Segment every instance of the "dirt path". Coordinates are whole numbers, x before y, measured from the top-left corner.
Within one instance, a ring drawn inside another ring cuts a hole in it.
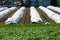
[[[26,8],[22,18],[21,19],[19,23],[22,24],[30,24],[30,9],[28,8]]]
[[[52,24],[56,23],[48,17],[43,11],[38,8],[36,8],[36,9],[40,15],[43,21],[48,22],[51,24]]]
[[[0,20],[0,24],[4,24],[4,22],[14,14],[17,10],[18,9],[15,10],[10,13],[6,15],[1,19]]]

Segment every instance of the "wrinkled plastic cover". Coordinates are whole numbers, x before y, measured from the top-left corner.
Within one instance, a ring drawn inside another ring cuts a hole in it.
[[[42,6],[38,7],[44,12],[45,12],[46,15],[51,19],[57,23],[60,23],[60,15],[59,15],[56,13]]]
[[[11,8],[9,8],[1,12],[0,13],[0,19],[12,11],[13,11],[13,10],[12,6]],[[16,9],[16,8],[15,7],[15,9]]]
[[[31,23],[35,22],[36,23],[46,24],[45,23],[45,21],[44,23],[36,9],[32,6],[31,8],[30,6],[30,13],[31,19]]]
[[[60,13],[60,8],[58,7],[50,6],[46,7],[48,8],[55,11]]]
[[[14,13],[13,16],[5,21],[5,24],[17,24],[22,17],[25,9],[25,7],[22,7]]]
[[[0,11],[2,11],[6,9],[8,9],[8,7],[2,7],[1,9],[0,7]]]

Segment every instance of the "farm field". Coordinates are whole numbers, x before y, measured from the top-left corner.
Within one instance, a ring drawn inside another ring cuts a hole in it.
[[[38,8],[35,8],[37,12],[38,12],[40,17],[41,17],[43,21],[48,22],[51,24],[43,24],[35,23],[31,23],[30,18],[31,18],[30,13],[30,8],[26,8],[24,11],[24,13],[21,19],[22,20],[18,20],[20,21],[16,24],[9,24],[7,25],[3,23],[9,18],[13,16],[14,13],[15,15],[15,13],[20,7],[16,9],[15,10],[10,12],[10,13],[6,15],[1,19],[0,20],[0,40],[60,40],[60,24],[55,23],[55,22],[48,17],[45,13],[45,12]],[[60,15],[60,13],[57,12],[53,10],[49,9],[50,10]]]
[[[31,17],[30,14],[30,8],[26,8],[24,12],[23,17],[22,16],[21,20],[19,20],[18,24],[10,24],[6,25],[4,22],[9,18],[13,16],[14,13],[15,15],[15,12],[21,7],[17,8],[16,10],[12,11],[8,14],[4,16],[4,17],[0,19],[0,40],[60,40],[60,24],[57,24],[46,15],[41,9],[37,8],[35,8],[36,10],[39,14],[43,21],[51,23],[49,24],[39,24],[35,23],[31,24],[30,17]],[[57,12],[51,9],[48,10],[50,10],[60,15],[60,13]],[[60,1],[58,1],[58,5],[60,8]],[[19,1],[18,2],[21,0],[14,0],[15,2]],[[0,0],[0,1],[1,1],[2,0]],[[2,9],[2,11],[3,11],[3,10]],[[0,12],[1,12],[1,11],[0,10]]]

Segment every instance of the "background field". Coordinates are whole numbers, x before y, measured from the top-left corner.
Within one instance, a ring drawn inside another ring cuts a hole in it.
[[[58,5],[60,8],[60,0],[58,0]]]
[[[58,0],[58,4],[57,2],[58,6],[60,6],[60,0]],[[13,0],[16,1],[21,1],[19,0]]]

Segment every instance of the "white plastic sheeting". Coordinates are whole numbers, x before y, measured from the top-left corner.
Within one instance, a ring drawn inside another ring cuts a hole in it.
[[[15,9],[13,8],[17,9],[15,7],[11,8],[13,7],[9,8],[1,12],[0,13],[0,19],[9,13]]]
[[[12,11],[16,9],[18,8],[16,7],[12,7],[8,9],[10,9]]]
[[[52,11],[42,6],[38,7],[43,11],[44,11],[47,16],[51,19],[57,23],[60,23],[60,15],[59,15],[56,13],[55,13]]]
[[[30,13],[31,19],[31,23],[38,23],[42,24],[46,24],[48,23],[43,21],[38,13],[34,7],[32,6],[30,9]]]
[[[17,24],[22,17],[24,13],[25,7],[22,7],[18,10],[17,11],[12,17],[7,19],[5,22],[5,24]]]
[[[9,8],[7,7],[2,7],[1,9],[0,7],[0,11],[7,9]]]
[[[60,13],[60,8],[58,7],[50,6],[46,7],[59,13]]]

